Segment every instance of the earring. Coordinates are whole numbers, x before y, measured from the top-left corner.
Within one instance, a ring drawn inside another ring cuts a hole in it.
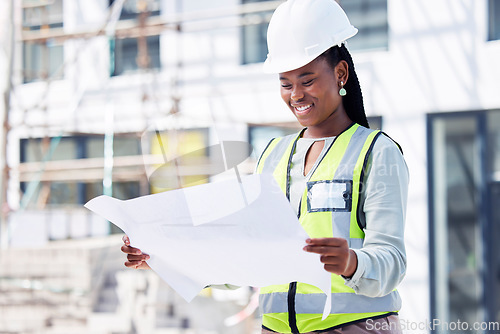
[[[344,84],[342,80],[340,83],[341,87],[339,91],[339,95],[341,96],[345,96],[347,93],[344,87]]]

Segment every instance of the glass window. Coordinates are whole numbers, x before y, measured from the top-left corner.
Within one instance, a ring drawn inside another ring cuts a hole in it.
[[[359,31],[354,37],[348,40],[348,45],[350,50],[388,49],[388,19],[387,0],[338,0],[345,11],[350,21]]]
[[[370,129],[378,130],[382,130],[382,117],[380,116],[367,116],[368,123],[370,127]]]
[[[63,52],[63,47],[60,43],[55,45],[53,41],[47,40],[48,41],[30,42],[23,42],[23,83],[31,82],[50,78],[63,78],[62,66],[64,61]],[[50,2],[42,1],[25,1],[23,4],[23,30],[41,30],[53,28],[61,28],[63,25],[63,7],[62,0],[55,0]]]
[[[113,182],[112,187],[112,191],[113,197],[123,200],[134,198],[141,196],[140,187],[140,181],[129,181],[127,182]],[[103,194],[103,182],[91,182],[86,184],[85,202],[90,200],[95,197]]]
[[[143,12],[147,10],[148,11],[148,15],[152,16],[156,16],[160,14],[160,0],[126,0],[123,5],[122,10],[120,16],[120,20],[134,19]],[[114,2],[114,0],[110,0],[109,3],[111,6]]]
[[[254,152],[253,154],[256,159],[258,159],[272,138],[280,137],[299,132],[303,128],[297,123],[290,123],[290,124],[278,126],[276,125],[253,125],[249,127],[249,143],[253,148]]]
[[[141,38],[110,39],[110,72],[112,76],[120,75],[128,72],[132,72],[142,68],[151,68],[155,69],[160,68],[160,36],[145,36],[145,43],[141,43]],[[156,16],[160,14],[160,0],[126,0],[121,10],[120,20],[139,20],[141,15],[152,16]],[[144,48],[143,52],[147,55],[146,63],[139,65],[139,51]],[[112,5],[115,0],[110,0],[108,4]]]
[[[500,0],[489,0],[488,3],[488,40],[496,40],[500,39]]]
[[[54,138],[43,138],[45,139],[35,138],[25,139],[21,141],[21,162],[37,162],[45,160],[50,161],[60,160],[77,159],[77,142],[73,139],[75,138],[63,137],[64,138],[56,137]]]
[[[138,137],[134,135],[115,135],[113,139],[113,156],[117,157],[121,156],[141,155],[140,141]],[[99,158],[104,157],[104,136],[94,136],[90,137],[85,137],[85,149],[87,158]]]
[[[20,184],[23,192],[23,201],[27,200],[24,196],[29,196],[29,207],[43,207],[47,205],[52,207],[68,205],[81,205],[92,198],[102,194],[102,181],[94,181],[100,177],[94,173],[99,171],[99,167],[83,169],[77,173],[72,173],[72,167],[55,171],[51,170],[49,175],[42,170],[36,173],[32,173],[27,177],[21,177],[26,180]],[[73,137],[34,139],[22,139],[21,144],[21,163],[48,161],[59,161],[88,158],[104,158],[104,136],[75,136]],[[140,179],[131,177],[133,171],[135,176],[140,174],[135,166],[116,167],[113,171],[113,186],[113,196],[123,200],[141,196]],[[113,143],[114,157],[127,156],[137,156],[137,166],[143,170],[139,137],[122,135],[114,138]]]
[[[488,126],[488,136],[489,148],[488,153],[490,170],[492,171],[492,179],[496,182],[500,182],[500,110],[496,110],[489,113],[487,122]]]
[[[42,26],[48,25],[59,24],[63,22],[63,4],[62,0],[45,1],[35,0],[29,1],[23,1],[23,28],[33,28],[37,27],[38,29]]]
[[[246,64],[264,62],[267,56],[268,51],[267,46],[267,30],[270,18],[272,15],[272,11],[268,11],[266,12],[256,13],[243,15],[243,21],[246,23],[252,23],[243,25],[241,30],[242,58],[242,64]],[[242,4],[261,2],[271,0],[242,0]]]
[[[138,52],[139,38],[126,38],[124,39],[115,39],[110,42],[112,61],[112,75],[115,76],[130,72],[136,71],[140,68],[138,64]],[[160,48],[159,44],[160,38],[159,36],[147,36],[146,40],[148,59],[148,68],[160,68]]]
[[[72,205],[77,204],[82,204],[78,197],[78,183],[60,182],[43,182],[41,185],[41,189],[38,195],[38,199],[37,204],[44,206],[44,202],[50,206]],[[47,199],[41,201],[41,196],[44,192],[43,188],[48,186],[50,189],[47,194]]]
[[[434,271],[435,293],[435,313],[433,317],[445,322],[461,321],[471,323],[482,320],[481,310],[483,286],[481,272],[483,263],[482,258],[482,238],[478,205],[480,198],[479,187],[480,177],[480,151],[479,142],[476,138],[478,126],[477,118],[472,115],[462,115],[464,116],[435,118],[430,125],[432,129],[432,181],[430,185],[434,195],[433,208],[433,228],[434,238],[433,242],[435,267]]]
[[[359,29],[359,33],[348,41],[349,47],[352,50],[388,49],[388,27],[387,0],[337,0],[341,5],[347,14],[352,24]],[[249,21],[255,20],[257,23],[243,26],[241,34],[242,46],[242,64],[262,62],[265,60],[268,52],[266,38],[268,24],[273,11],[256,14],[247,14],[242,17]],[[261,2],[270,0],[242,0],[242,3],[248,3]]]
[[[488,184],[488,194],[489,198],[488,213],[489,225],[492,231],[489,231],[490,239],[490,247],[488,252],[491,263],[489,267],[491,268],[490,273],[500,273],[500,243],[497,241],[500,240],[500,145],[500,110],[493,110],[488,113],[486,122],[488,135],[487,140],[488,144],[487,155],[489,159],[488,164],[489,165],[488,172],[491,172]],[[488,285],[493,287],[491,289],[489,311],[491,315],[488,320],[500,323],[500,275],[491,274],[486,277],[492,280]]]
[[[464,113],[457,113],[429,115],[428,159],[429,163],[429,196],[431,263],[431,317],[446,322],[455,322],[459,320],[471,324],[475,322],[498,322],[500,318],[500,254],[500,246],[498,242],[500,235],[500,212],[498,204],[500,200],[500,181],[499,177],[500,161],[500,111],[493,110]],[[444,328],[438,328],[437,333],[449,332]],[[477,334],[482,331],[470,331]]]

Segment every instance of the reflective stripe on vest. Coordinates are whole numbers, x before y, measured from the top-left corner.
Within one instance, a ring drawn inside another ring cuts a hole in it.
[[[332,308],[331,313],[366,313],[373,312],[374,309],[381,311],[391,310],[395,306],[398,311],[402,303],[397,293],[391,293],[382,297],[369,297],[362,295],[354,295],[357,299],[353,301],[353,293],[336,293],[332,295]],[[296,313],[301,314],[322,314],[326,297],[324,293],[316,293],[312,294],[296,294]],[[287,292],[280,292],[269,294],[262,294],[258,297],[262,306],[261,311],[266,314],[269,313],[283,313],[288,312],[287,305],[282,302],[287,299]]]
[[[358,210],[361,205],[359,198],[366,164],[372,148],[381,132],[368,129],[355,123],[337,136],[316,168],[311,173],[302,197],[299,209],[299,221],[310,237],[341,237],[347,240],[350,248],[359,249],[363,246],[364,235]],[[321,315],[326,297],[317,287],[297,282],[296,294],[291,296],[287,284],[269,286],[261,289],[260,303],[264,326],[281,333],[292,333],[288,322],[289,298],[294,298],[295,302],[296,324],[291,324],[301,332],[330,328],[345,323],[399,310],[401,302],[396,290],[383,297],[372,298],[356,294],[354,290],[346,286],[341,276],[332,274],[332,308],[331,315],[321,322]],[[296,143],[301,133],[273,140],[268,147],[259,161],[257,172],[272,174],[289,200],[289,185],[291,162]]]

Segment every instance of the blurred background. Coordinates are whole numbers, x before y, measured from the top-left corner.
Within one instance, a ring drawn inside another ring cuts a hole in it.
[[[94,334],[165,333],[259,333],[260,321],[253,288],[230,291],[206,289],[189,305],[151,271],[126,270],[120,250],[122,231],[82,207],[84,203],[101,193],[125,199],[167,190],[149,181],[149,175],[165,161],[190,153],[202,159],[210,159],[207,147],[228,140],[249,142],[255,150],[239,167],[240,174],[250,174],[269,139],[301,129],[279,96],[278,76],[262,74],[262,63],[267,55],[266,32],[271,13],[283,1],[231,0],[1,0],[0,5],[0,89],[2,93],[0,143],[1,182],[0,199],[0,333],[90,333]],[[408,271],[400,290],[404,302],[400,315],[407,333],[428,333],[432,320],[500,323],[500,0],[341,0],[341,4],[360,33],[348,42],[364,94],[366,111],[372,128],[380,128],[402,145],[411,176],[406,228]],[[225,176],[199,178],[200,171],[179,168],[179,183],[184,186]],[[498,333],[499,328],[484,326],[466,333]],[[438,326],[433,333],[461,332]]]

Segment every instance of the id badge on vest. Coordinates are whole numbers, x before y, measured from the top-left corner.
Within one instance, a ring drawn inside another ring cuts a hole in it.
[[[343,180],[333,179],[335,180],[315,181],[307,182],[307,208],[308,212],[322,212],[326,211],[345,212],[350,212],[352,207],[352,180]]]

